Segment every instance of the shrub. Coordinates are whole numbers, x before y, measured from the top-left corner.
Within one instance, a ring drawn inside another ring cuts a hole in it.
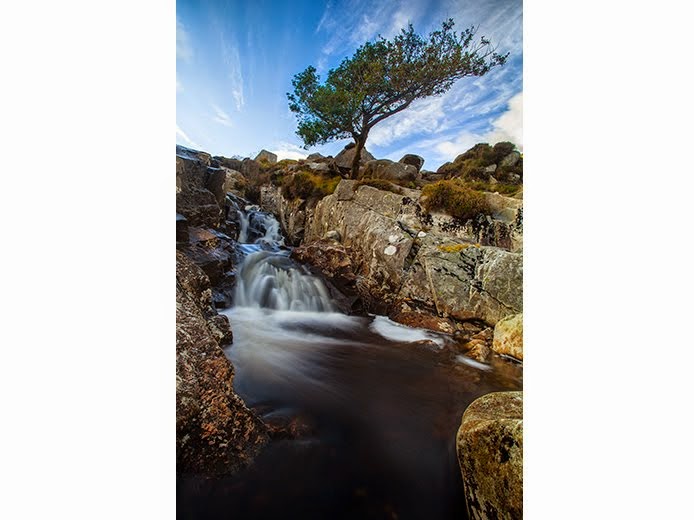
[[[474,219],[480,215],[490,214],[491,210],[483,193],[471,189],[455,179],[441,181],[425,186],[423,190],[423,195],[427,198],[422,202],[428,211],[439,210],[444,212],[458,219],[465,221],[470,219]]]

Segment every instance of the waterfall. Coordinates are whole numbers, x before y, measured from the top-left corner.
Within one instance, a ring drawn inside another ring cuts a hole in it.
[[[290,259],[287,251],[279,250],[284,244],[279,222],[270,214],[262,211],[256,206],[245,206],[244,211],[238,210],[240,226],[238,243],[247,244],[251,243],[255,246],[243,248],[248,254],[243,261],[238,271],[234,300],[237,307],[251,307],[287,311],[331,312],[335,310],[328,290],[320,279],[307,273]]]

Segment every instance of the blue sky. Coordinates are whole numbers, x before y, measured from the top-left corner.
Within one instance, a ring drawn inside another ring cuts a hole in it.
[[[178,0],[176,11],[176,51],[177,143],[219,155],[253,156],[264,147],[284,158],[299,158],[315,151],[335,155],[350,140],[338,141],[304,151],[296,130],[296,120],[288,108],[286,92],[291,91],[291,77],[311,65],[316,66],[322,77],[364,42],[379,35],[390,38],[410,22],[419,34],[428,34],[449,17],[455,18],[457,29],[478,24],[479,34],[491,38],[498,52],[511,52],[507,65],[495,69],[482,78],[463,78],[445,95],[417,101],[408,109],[382,122],[371,131],[366,147],[377,157],[397,160],[406,153],[417,153],[425,158],[424,168],[433,170],[479,142],[513,141],[522,148],[522,0],[410,0],[398,1],[360,0],[206,0]]]

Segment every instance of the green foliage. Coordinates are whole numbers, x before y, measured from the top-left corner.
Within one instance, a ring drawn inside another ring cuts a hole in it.
[[[285,176],[282,182],[282,193],[284,197],[291,200],[301,199],[305,200],[322,198],[333,193],[341,179],[340,176],[327,177],[306,171],[301,171],[291,175]]]
[[[336,68],[330,70],[323,85],[314,67],[310,66],[293,77],[293,93],[287,93],[290,110],[296,114],[298,119],[297,133],[308,147],[338,139],[353,138],[359,149],[364,145],[371,128],[383,120],[407,108],[414,100],[445,93],[459,79],[470,76],[482,76],[494,67],[505,63],[509,54],[498,55],[488,39],[482,37],[476,41],[476,29],[472,26],[459,34],[453,30],[454,22],[450,19],[443,23],[441,29],[433,32],[425,39],[418,35],[410,24],[391,40],[380,37],[359,47],[351,58],[347,58]],[[352,166],[352,176],[356,176],[358,165],[358,153]]]
[[[473,190],[489,192],[497,192],[503,195],[512,195],[518,192],[521,186],[517,184],[511,184],[499,183],[493,184],[483,181],[464,181],[463,184]]]
[[[480,215],[486,215],[491,214],[491,210],[483,193],[471,189],[458,180],[454,179],[441,181],[425,186],[423,190],[422,195],[426,197],[423,202],[425,207],[428,211],[437,210],[442,211],[454,217],[464,221],[475,218]]]

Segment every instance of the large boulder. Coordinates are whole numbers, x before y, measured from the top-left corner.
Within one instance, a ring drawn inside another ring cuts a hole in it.
[[[335,157],[334,162],[335,166],[344,171],[348,171],[351,170],[352,164],[356,151],[356,146],[354,143],[350,143]],[[360,165],[375,159],[375,157],[369,153],[365,147],[361,150],[360,159]]]
[[[521,519],[523,515],[523,399],[522,392],[498,392],[485,395],[474,401],[465,411],[456,438],[457,455],[462,475],[469,518],[478,520]]]
[[[515,315],[504,318],[497,323],[494,330],[492,349],[498,353],[510,356],[523,361],[523,314],[520,313]]]
[[[422,168],[425,161],[423,157],[413,154],[405,154],[399,161],[399,163],[415,166],[417,172],[421,171],[421,167]]]
[[[231,333],[226,317],[217,315],[212,305],[209,278],[181,252],[176,252],[176,452],[177,472],[189,474],[216,475],[233,473],[247,465],[268,440],[265,426],[246,406],[233,389],[234,368],[224,354],[221,347],[231,342]]]
[[[398,162],[398,163],[385,159],[380,160],[373,160],[366,162],[364,169],[359,177],[365,178],[391,180],[398,181],[411,181],[415,180],[418,171],[415,166]]]
[[[247,179],[254,179],[260,175],[261,168],[259,163],[254,160],[247,158],[242,160],[239,170]]]
[[[240,195],[243,191],[247,184],[247,181],[241,172],[236,170],[227,168],[223,166],[221,167],[225,172],[225,179],[223,188],[225,193],[229,193],[230,192],[236,195]]]
[[[257,154],[254,160],[260,162],[260,161],[269,163],[270,164],[276,164],[278,159],[277,155],[264,149]]]

